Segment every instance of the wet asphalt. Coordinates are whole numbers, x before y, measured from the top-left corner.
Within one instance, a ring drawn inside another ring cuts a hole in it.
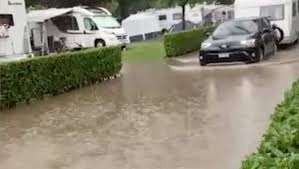
[[[245,156],[255,150],[263,133],[269,124],[269,118],[275,107],[283,98],[283,94],[294,81],[299,78],[299,44],[282,50],[275,56],[259,64],[221,64],[199,67],[196,54],[166,62],[126,63],[123,68],[121,77],[110,81],[73,91],[59,96],[47,98],[28,105],[21,105],[14,109],[4,111],[0,113],[0,168],[7,169],[148,169],[238,169]]]

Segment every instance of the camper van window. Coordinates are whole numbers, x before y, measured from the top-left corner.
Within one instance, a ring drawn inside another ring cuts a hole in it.
[[[54,24],[55,24],[60,31],[65,32],[70,31],[68,30],[74,31],[78,31],[79,29],[79,28],[76,18],[72,16],[60,16],[58,17],[52,19],[52,20]]]
[[[94,31],[98,30],[98,28],[96,24],[92,19],[88,18],[84,18],[84,25],[86,30]]]
[[[182,18],[182,13],[177,13],[173,14],[173,20],[181,20]]]
[[[283,20],[284,18],[284,5],[273,5],[271,6],[265,6],[261,7],[261,13],[260,11],[261,15],[261,16],[265,17],[269,17],[269,19],[273,21],[274,20]]]
[[[9,14],[0,14],[0,26],[3,25],[15,26],[14,25],[13,15]]]
[[[160,21],[165,20],[167,20],[167,16],[165,15],[159,15],[159,19]]]
[[[293,16],[294,18],[297,14],[297,7],[296,2],[293,2]]]

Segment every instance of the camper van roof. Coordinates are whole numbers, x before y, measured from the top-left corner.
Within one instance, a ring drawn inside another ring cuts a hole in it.
[[[73,7],[75,8],[63,8],[57,9],[59,8],[54,8],[43,10],[35,10],[28,13],[28,21],[31,22],[43,22],[49,19],[59,16],[64,15],[68,13],[74,12],[76,13],[80,13],[86,15],[94,15],[93,13],[88,11],[88,10],[78,7]]]
[[[262,18],[267,18],[265,17],[253,16],[251,17],[242,17],[235,19],[236,21],[249,20],[254,20]]]
[[[82,8],[88,10],[96,15],[108,15],[112,16],[111,12],[105,8],[101,7],[97,7],[85,6],[77,6]]]
[[[235,7],[248,7],[263,6],[270,5],[274,5],[278,4],[277,5],[286,3],[290,3],[294,0],[259,0],[255,1],[251,0],[235,0]]]

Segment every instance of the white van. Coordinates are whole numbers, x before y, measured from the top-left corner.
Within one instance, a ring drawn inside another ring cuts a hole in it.
[[[93,20],[97,25],[100,31],[102,31],[106,33],[115,35],[122,44],[123,47],[126,47],[130,42],[130,41],[125,30],[116,19],[112,15],[107,9],[100,7],[86,7],[82,6],[81,8],[83,8],[93,13],[93,17],[92,15]]]
[[[25,4],[24,0],[0,0],[0,57],[11,57],[16,56],[14,57],[24,56],[31,53],[31,48],[29,38],[27,21],[26,16]]]
[[[66,49],[71,49],[90,48],[95,47],[114,46],[121,45],[120,41],[119,41],[115,35],[106,33],[102,31],[101,32],[91,16],[94,14],[82,8],[74,8],[56,9],[56,8],[44,10],[38,10],[29,12],[28,17],[29,24],[34,48],[41,48],[45,52],[53,52],[61,50],[61,48]]]
[[[255,16],[262,16],[269,17],[272,24],[275,24],[283,30],[285,36],[281,44],[291,44],[299,39],[299,0],[254,0],[256,1],[250,0],[235,0],[235,17],[237,18]]]

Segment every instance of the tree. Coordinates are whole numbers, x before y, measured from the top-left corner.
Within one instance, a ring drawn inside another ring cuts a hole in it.
[[[116,0],[118,4],[118,7],[116,13],[121,17],[119,18],[123,19],[127,17],[131,14],[140,11],[151,8],[156,7],[156,4],[157,0]]]

